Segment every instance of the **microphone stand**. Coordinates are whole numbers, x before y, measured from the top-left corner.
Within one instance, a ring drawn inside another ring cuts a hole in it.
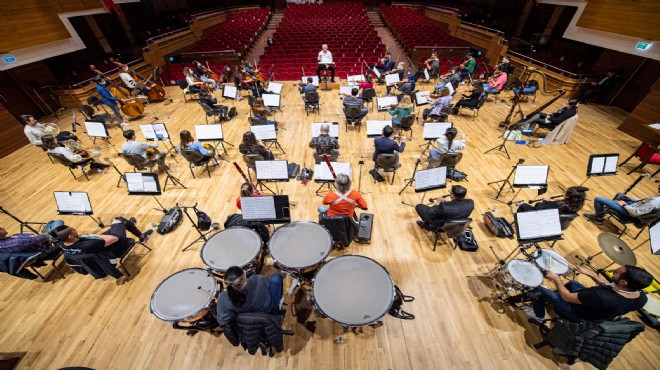
[[[510,187],[510,191],[515,191],[514,187],[513,186],[510,181],[510,179],[513,175],[518,165],[522,164],[526,160],[522,159],[519,159],[518,163],[512,167],[512,169],[506,179],[487,183],[487,185],[502,183],[499,189],[497,194],[494,199],[497,200],[506,186],[508,185]]]

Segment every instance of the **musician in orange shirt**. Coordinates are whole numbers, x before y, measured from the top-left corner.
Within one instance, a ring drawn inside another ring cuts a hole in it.
[[[354,217],[355,213],[354,209],[357,207],[367,211],[367,203],[359,192],[355,190],[351,190],[351,180],[346,174],[338,174],[335,180],[336,191],[327,193],[323,200],[323,205],[318,208],[319,213],[327,213],[327,216],[332,216],[345,215],[350,217]]]

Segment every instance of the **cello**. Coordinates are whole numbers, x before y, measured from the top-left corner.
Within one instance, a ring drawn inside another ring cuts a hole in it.
[[[147,97],[149,102],[156,101],[163,101],[166,97],[166,93],[163,87],[150,80],[154,78],[158,67],[154,68],[154,72],[147,80],[140,74],[136,71],[128,68],[128,65],[119,62],[112,58],[110,58],[109,61],[115,64],[121,69],[125,67],[130,73],[132,78],[137,82],[144,81],[142,85],[147,87],[149,90],[147,93]],[[135,89],[132,95],[136,94],[137,89]]]
[[[90,65],[90,69],[106,80],[112,85],[109,89],[112,94],[116,97],[120,96],[120,99],[122,99],[120,106],[121,112],[130,117],[137,117],[141,115],[144,111],[144,105],[140,102],[135,99],[131,99],[129,93],[126,89],[121,87],[115,83],[112,79],[108,77],[99,70],[93,65]]]

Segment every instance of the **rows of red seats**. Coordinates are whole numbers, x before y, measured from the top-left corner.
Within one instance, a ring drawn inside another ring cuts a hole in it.
[[[418,46],[435,46],[439,47],[456,46],[468,46],[465,42],[457,38],[452,36],[445,30],[418,11],[409,8],[397,6],[381,6],[380,9],[381,14],[386,24],[405,49],[409,51]]]
[[[360,3],[325,3],[323,4],[289,4],[279,25],[273,36],[273,45],[267,47],[260,59],[260,65],[269,69],[272,65],[276,80],[298,80],[303,72],[307,75],[314,75],[317,65],[317,56],[322,44],[327,44],[335,62],[336,75],[343,79],[349,74],[360,74],[363,60],[371,64],[384,55],[385,47],[369,20],[364,6]]]
[[[212,32],[207,35],[195,45],[192,51],[197,52],[217,51],[226,50],[235,50],[242,56],[248,48],[256,39],[259,33],[265,26],[267,20],[270,15],[270,9],[263,9],[254,9],[248,10],[229,16],[226,21],[218,25]]]

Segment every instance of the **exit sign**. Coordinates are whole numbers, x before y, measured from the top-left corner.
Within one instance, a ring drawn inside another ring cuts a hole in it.
[[[16,58],[14,56],[10,55],[7,55],[2,57],[5,63],[11,63],[16,62]]]
[[[636,49],[641,50],[647,50],[651,47],[652,43],[650,43],[641,41],[636,45]]]

